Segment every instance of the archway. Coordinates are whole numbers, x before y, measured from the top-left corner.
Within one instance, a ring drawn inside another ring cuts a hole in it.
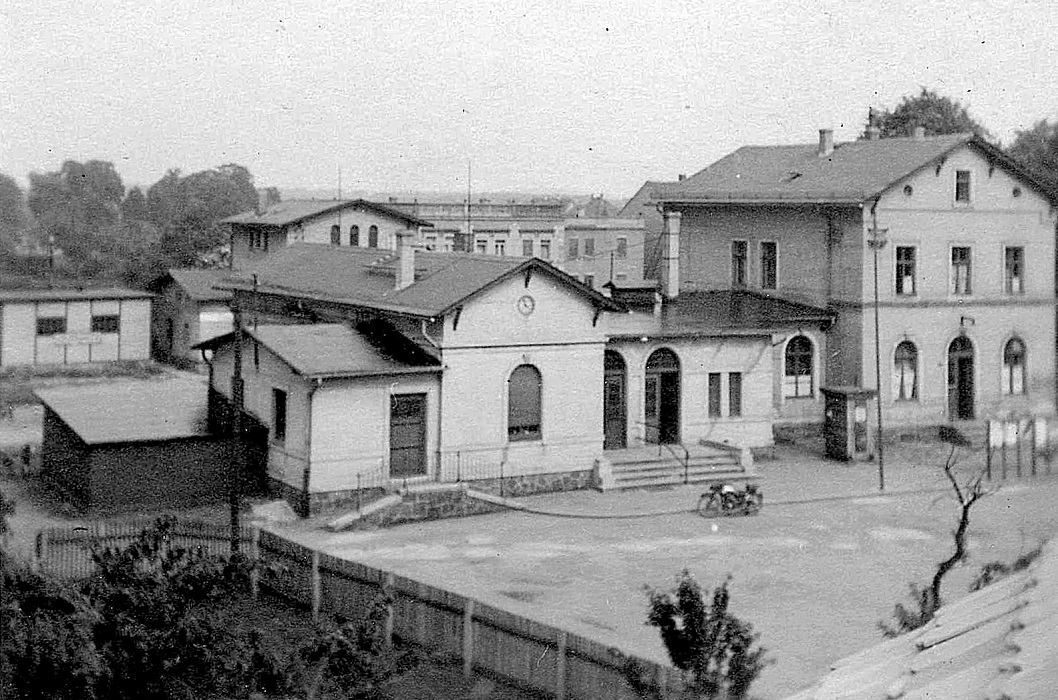
[[[627,370],[625,361],[618,352],[606,349],[604,357],[604,388],[603,403],[604,425],[604,449],[624,449],[627,445]]]
[[[972,342],[965,336],[960,335],[951,342],[948,349],[948,398],[949,418],[953,420],[972,420],[975,414],[974,397],[974,351]]]
[[[680,393],[681,381],[679,360],[672,350],[661,348],[651,354],[646,363],[644,404],[647,442],[657,444],[671,444],[680,442]]]

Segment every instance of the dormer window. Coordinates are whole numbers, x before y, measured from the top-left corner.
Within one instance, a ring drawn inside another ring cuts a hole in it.
[[[958,203],[970,203],[971,199],[971,171],[967,170],[956,170],[955,177],[955,201]]]

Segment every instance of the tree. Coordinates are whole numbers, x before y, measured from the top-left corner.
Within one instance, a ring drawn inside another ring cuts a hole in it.
[[[929,585],[922,587],[914,583],[910,584],[911,607],[897,603],[893,613],[895,624],[891,625],[883,621],[878,624],[884,636],[890,638],[922,627],[932,619],[943,604],[941,590],[944,577],[967,556],[966,537],[969,526],[971,509],[977,502],[988,494],[983,485],[984,470],[979,472],[964,485],[960,485],[955,472],[957,446],[953,444],[943,468],[960,508],[959,520],[953,534],[955,549],[951,556],[939,563]]]
[[[122,203],[122,218],[124,222],[136,221],[140,221],[144,222],[148,221],[148,211],[147,200],[141,188],[137,186],[130,189],[126,195]]]
[[[1016,131],[1014,140],[1008,151],[1009,155],[1025,166],[1039,178],[1051,191],[1058,191],[1058,119],[1053,123],[1046,119],[1041,119],[1028,129]]]
[[[13,247],[28,221],[26,202],[22,189],[14,179],[0,172],[0,249]]]
[[[910,136],[915,127],[923,127],[927,136],[972,132],[987,138],[992,137],[961,103],[922,86],[918,95],[904,97],[894,109],[870,110],[864,131],[860,138],[868,138],[868,131],[872,126],[878,129],[880,138]]]
[[[770,661],[765,656],[766,650],[756,645],[759,635],[755,634],[750,624],[739,619],[728,611],[730,576],[713,591],[711,605],[707,606],[700,586],[688,570],[684,570],[677,579],[676,590],[665,592],[648,589],[649,607],[647,624],[659,628],[663,642],[673,664],[685,673],[688,688],[700,698],[716,698],[727,692],[725,697],[735,700],[745,697],[751,684]]]

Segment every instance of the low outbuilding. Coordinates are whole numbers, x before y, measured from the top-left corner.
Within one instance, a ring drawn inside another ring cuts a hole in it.
[[[109,512],[192,507],[226,499],[233,460],[229,439],[209,431],[207,416],[207,385],[202,381],[169,379],[41,388],[36,393],[44,407],[42,457],[42,472],[45,478],[79,509]]]

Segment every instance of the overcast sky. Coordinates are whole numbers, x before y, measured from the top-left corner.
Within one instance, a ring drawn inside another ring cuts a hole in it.
[[[465,190],[469,159],[474,190],[561,191],[629,197],[645,179],[675,179],[678,173],[692,173],[743,144],[804,143],[816,140],[818,128],[833,127],[838,140],[855,139],[870,106],[891,106],[923,85],[960,100],[1003,142],[1039,118],[1058,116],[1058,3],[1053,0],[890,0],[874,3],[825,0],[651,0],[494,2],[483,0],[341,2],[337,0],[3,0],[0,14],[0,170],[24,182],[28,171],[56,170],[65,158],[113,160],[127,185],[149,185],[174,166],[190,172],[233,161],[249,168],[260,186],[330,187],[340,166],[345,190]]]

